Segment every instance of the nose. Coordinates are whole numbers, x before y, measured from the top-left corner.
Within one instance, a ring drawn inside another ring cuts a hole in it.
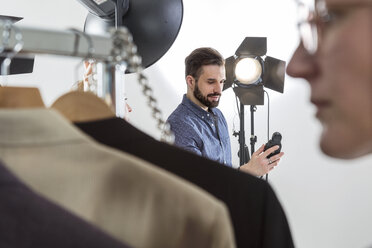
[[[218,93],[221,94],[223,86],[223,83],[221,83],[217,82],[215,87],[214,88],[214,93]]]
[[[298,46],[293,55],[287,67],[286,71],[289,76],[297,78],[303,78],[307,79],[311,77],[315,76],[318,69],[316,64],[315,55],[312,55],[308,53],[301,42]]]

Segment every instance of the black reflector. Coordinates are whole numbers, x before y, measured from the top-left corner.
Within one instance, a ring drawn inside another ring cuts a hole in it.
[[[240,56],[246,56],[250,55],[261,56],[265,55],[267,51],[267,42],[266,37],[246,37],[238,48],[235,54],[235,55]]]
[[[133,39],[138,49],[138,53],[142,58],[142,67],[148,67],[160,59],[168,50],[176,39],[182,23],[183,13],[183,5],[182,0],[134,0],[129,2],[129,7],[122,19],[123,25],[129,29],[133,36]],[[105,19],[89,13],[85,23],[84,31],[91,34],[95,34],[99,35],[107,32],[108,28],[115,26],[115,19]]]
[[[225,90],[231,87],[233,83],[234,79],[234,72],[235,60],[234,56],[228,57],[225,61],[226,76],[226,80],[224,85],[223,90]]]
[[[28,73],[32,73],[33,72],[34,62],[34,58],[13,58],[11,61],[10,67],[9,70],[9,75],[18,74]],[[2,64],[5,58],[5,56],[1,55],[0,56],[0,65]],[[1,75],[3,74],[0,71]]]
[[[284,61],[276,59],[272,57],[267,56],[264,63],[265,69],[265,73],[263,78],[264,86],[278,92],[283,93],[284,89],[284,85],[285,67],[286,63]]]

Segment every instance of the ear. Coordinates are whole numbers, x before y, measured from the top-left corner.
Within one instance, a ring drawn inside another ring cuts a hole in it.
[[[194,90],[195,85],[195,81],[194,77],[190,76],[192,75],[187,75],[186,77],[186,81],[188,88],[191,88],[189,89]]]

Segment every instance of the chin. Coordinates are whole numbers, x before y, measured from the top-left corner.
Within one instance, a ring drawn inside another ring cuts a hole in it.
[[[323,134],[320,141],[320,147],[323,153],[331,157],[340,159],[344,159],[346,160],[358,158],[371,153],[371,151],[370,150],[364,149],[360,146],[350,143],[344,141],[339,139],[335,139],[331,137],[327,137],[327,135]]]
[[[339,122],[324,122],[323,120],[322,125],[323,128],[320,140],[320,147],[323,153],[329,156],[334,158],[345,159],[353,159],[361,157],[372,153],[372,132],[366,131],[365,129],[361,128],[358,129],[355,125],[345,124],[345,122],[337,121]]]
[[[336,148],[327,142],[320,141],[320,147],[323,153],[327,155],[328,156],[335,158],[344,159],[351,159],[354,157],[352,157],[347,153],[349,152],[342,151]]]
[[[219,102],[210,102],[210,107],[213,108],[217,107],[219,104]]]

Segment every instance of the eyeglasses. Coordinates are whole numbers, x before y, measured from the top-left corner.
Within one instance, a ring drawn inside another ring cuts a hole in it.
[[[356,2],[333,4],[331,6],[327,6],[325,0],[315,0],[315,6],[312,7],[304,3],[299,0],[296,0],[297,5],[298,9],[298,27],[301,40],[304,46],[308,53],[313,54],[317,51],[319,44],[322,32],[324,33],[324,30],[326,26],[332,25],[344,16],[346,15],[346,13],[356,8],[365,7],[372,7],[372,0],[365,0],[361,2]]]

